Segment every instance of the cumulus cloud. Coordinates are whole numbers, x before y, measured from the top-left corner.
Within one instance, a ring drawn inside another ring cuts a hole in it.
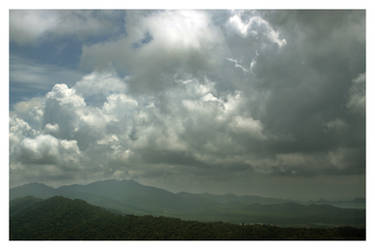
[[[46,133],[57,133],[59,130],[59,125],[57,124],[52,124],[48,123],[45,125],[45,129]]]
[[[61,164],[57,160],[61,160],[64,162],[73,162],[77,163],[79,159],[79,149],[76,141],[62,140],[60,141],[54,137],[50,135],[40,135],[34,138],[27,138],[23,139],[19,147],[20,151],[15,153],[16,158],[19,152],[19,161],[29,164],[37,163],[38,164]]]
[[[67,105],[72,109],[74,110],[76,108],[81,107],[86,105],[84,100],[81,96],[77,95],[76,94],[75,89],[70,89],[67,85],[63,84],[56,84],[52,89],[46,96],[47,99],[56,101],[60,104],[63,105]]]
[[[125,92],[120,93],[102,92],[107,98],[101,106],[87,104],[82,94],[87,94],[88,88],[82,87],[82,82],[95,80],[94,85],[105,85],[109,82],[117,82],[118,78],[95,72],[95,78],[90,75],[85,77],[71,88],[64,84],[56,84],[46,95],[41,104],[37,105],[42,116],[35,131],[22,119],[15,119],[15,126],[13,130],[21,129],[25,138],[21,140],[18,151],[14,153],[21,163],[59,164],[63,162],[58,158],[67,156],[61,151],[70,148],[76,151],[69,157],[82,156],[88,160],[87,164],[112,164],[107,166],[109,170],[112,167],[113,172],[121,170],[119,163],[126,164],[131,162],[141,164],[153,162],[176,165],[193,163],[202,164],[211,164],[213,160],[218,161],[217,152],[227,149],[219,158],[233,157],[241,143],[230,137],[234,134],[256,141],[264,139],[261,122],[246,114],[242,114],[239,109],[243,103],[243,98],[239,92],[234,95],[216,96],[215,83],[207,79],[203,81],[193,78],[175,81],[178,86],[163,96],[163,104],[155,98],[141,98],[137,100],[130,96]],[[14,115],[30,108],[35,100],[17,104]],[[125,81],[120,81],[123,86],[119,92],[126,88]],[[213,128],[222,133],[222,138],[217,137],[217,133]]]
[[[337,12],[308,15],[292,11],[127,11],[125,16],[126,34],[118,38],[91,44],[84,44],[80,61],[81,66],[89,71],[86,75],[70,84],[57,81],[41,96],[16,103],[11,111],[10,128],[11,178],[18,182],[45,180],[55,183],[82,182],[108,178],[135,179],[160,186],[190,187],[192,181],[201,186],[205,181],[218,187],[223,182],[235,184],[233,179],[241,179],[242,188],[271,189],[266,183],[278,182],[281,189],[286,178],[296,182],[313,177],[364,174],[364,117],[356,114],[364,110],[364,65],[363,40],[358,38],[364,34],[363,15],[359,12]],[[27,171],[28,166],[34,168],[32,173]]]
[[[110,94],[115,93],[121,93],[125,92],[125,88],[126,86],[122,79],[117,76],[115,72],[103,72],[101,73],[93,72],[90,74],[85,76],[79,81],[75,83],[75,89],[87,99],[92,101],[92,103],[99,103],[103,102],[106,97]]]
[[[40,129],[43,121],[44,109],[44,100],[43,98],[35,97],[37,98],[33,98],[26,101],[21,101],[15,104],[14,106],[14,110],[17,116],[18,116],[24,120],[37,129]]]
[[[15,149],[20,143],[23,139],[25,137],[32,137],[36,136],[39,132],[31,127],[27,122],[20,118],[15,115],[11,115],[10,120],[9,136],[10,142],[10,152],[11,156],[13,154]]]

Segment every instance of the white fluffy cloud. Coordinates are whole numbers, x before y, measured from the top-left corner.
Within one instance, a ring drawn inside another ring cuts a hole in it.
[[[55,164],[60,165],[61,163],[66,164],[77,163],[79,160],[79,156],[80,152],[77,145],[77,141],[73,140],[60,140],[50,135],[39,135],[34,138],[24,138],[19,146],[19,151],[15,153],[15,157],[19,156],[20,161],[24,163],[31,164]]]
[[[52,101],[54,100],[63,106],[67,106],[73,110],[77,108],[82,107],[86,105],[84,100],[81,96],[77,95],[75,89],[70,89],[67,85],[63,84],[56,84],[52,89],[46,96],[47,99]]]
[[[193,162],[204,164],[230,157],[239,151],[240,142],[230,136],[239,135],[255,141],[265,138],[262,129],[262,123],[247,114],[240,112],[240,108],[244,103],[240,93],[217,96],[215,83],[207,79],[202,81],[192,78],[176,79],[176,87],[167,92],[159,99],[152,97],[140,97],[136,99],[126,94],[126,83],[114,75],[110,76],[106,73],[96,72],[85,77],[70,88],[64,84],[57,84],[46,94],[45,98],[19,103],[12,114],[11,131],[12,163],[51,165],[66,167],[67,162],[80,165],[77,169],[106,165],[108,171],[112,173],[127,170],[130,164],[136,164],[140,167],[132,168],[133,175],[144,171],[143,165],[147,165],[154,160],[158,163],[175,165]],[[92,84],[99,89],[107,89],[108,81],[115,84],[108,84],[113,87],[111,91],[102,91],[106,99],[99,107],[97,103],[91,105],[86,102],[84,96],[89,98],[93,92],[85,84]],[[33,108],[38,110],[40,117],[34,116],[34,127],[21,118]],[[176,158],[176,153],[184,153],[186,158]],[[228,150],[217,158],[217,151]],[[222,138],[217,137],[217,131],[222,132]],[[119,91],[114,94],[112,90]]]
[[[53,124],[47,123],[45,126],[45,132],[48,133],[57,133],[59,130],[59,125],[57,124]]]

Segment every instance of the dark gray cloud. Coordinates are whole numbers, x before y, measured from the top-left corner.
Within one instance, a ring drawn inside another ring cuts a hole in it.
[[[56,185],[71,182],[84,182],[107,178],[135,179],[145,183],[178,191],[255,193],[269,195],[300,198],[360,196],[364,194],[365,146],[364,97],[365,73],[365,20],[363,11],[127,11],[125,15],[126,33],[118,39],[83,45],[80,65],[92,73],[73,84],[55,84],[45,96],[17,103],[11,112],[11,180],[17,183],[42,180]],[[332,192],[324,192],[323,188],[330,188]]]

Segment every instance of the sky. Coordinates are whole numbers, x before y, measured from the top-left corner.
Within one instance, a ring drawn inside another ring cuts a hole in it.
[[[366,76],[365,12],[360,10],[175,10],[105,10],[100,11],[56,10],[11,10],[9,23],[10,29],[10,115],[9,119],[10,179],[11,187],[36,181],[55,186],[109,179],[128,179],[173,191],[248,194],[297,199],[347,199],[365,196],[365,86]]]

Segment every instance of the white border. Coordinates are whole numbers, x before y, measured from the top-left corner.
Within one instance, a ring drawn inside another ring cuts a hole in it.
[[[37,0],[30,1],[20,0],[9,0],[7,4],[7,9],[39,9],[37,8],[48,9],[54,8],[59,9],[114,9],[364,9],[369,7],[371,1],[361,0],[351,1],[347,0],[337,1],[318,0],[312,1],[282,0],[273,0],[253,1],[241,0],[219,1],[217,0],[213,1],[193,0],[187,1],[159,0],[155,1],[149,0],[125,1],[119,0],[95,0],[83,1],[69,0],[59,1]]]
[[[1,23],[1,52],[0,56],[2,65],[1,70],[1,107],[2,120],[0,130],[1,138],[0,142],[2,159],[0,188],[2,201],[1,210],[1,228],[0,232],[2,248],[67,248],[123,248],[127,247],[138,248],[187,248],[196,247],[205,248],[209,247],[218,248],[234,247],[239,248],[333,248],[375,248],[373,233],[374,215],[372,214],[373,206],[372,190],[374,185],[369,179],[373,179],[372,160],[374,153],[374,147],[373,143],[374,133],[371,127],[375,127],[373,112],[374,102],[371,97],[373,96],[372,74],[370,67],[374,64],[370,63],[373,56],[374,28],[371,24],[375,23],[371,1],[360,0],[352,1],[329,1],[325,0],[305,1],[274,0],[262,1],[236,0],[224,1],[214,1],[192,0],[188,2],[165,0],[148,1],[144,0],[129,1],[101,0],[90,0],[85,2],[74,0],[55,1],[47,0],[35,0],[29,1],[21,0],[1,1],[2,8],[0,13]],[[346,241],[342,242],[334,241],[292,241],[288,242],[284,241],[193,241],[141,241],[95,242],[91,241],[81,242],[22,242],[8,241],[8,206],[9,180],[8,157],[9,137],[8,133],[9,121],[9,24],[9,9],[238,9],[250,9],[366,9],[367,23],[366,56],[367,60],[366,82],[371,82],[366,85],[367,101],[366,105],[367,111],[366,115],[367,123],[367,151],[366,174],[367,182],[366,186],[367,198],[367,242],[356,242]]]

